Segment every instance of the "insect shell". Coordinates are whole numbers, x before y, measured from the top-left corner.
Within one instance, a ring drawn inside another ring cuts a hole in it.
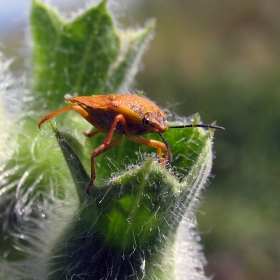
[[[80,106],[91,117],[87,120],[103,132],[108,132],[111,127],[114,120],[117,115],[120,114],[124,116],[126,123],[127,129],[124,129],[120,123],[118,123],[114,133],[119,134],[128,134],[141,135],[154,132],[156,133],[160,132],[163,133],[169,128],[165,121],[165,113],[153,102],[143,97],[130,94],[109,94],[107,95],[96,95],[88,97],[74,97],[66,101],[70,105]]]

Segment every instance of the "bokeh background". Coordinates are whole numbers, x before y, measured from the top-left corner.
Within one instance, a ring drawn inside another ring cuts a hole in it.
[[[155,36],[144,56],[142,68],[133,86],[133,90],[142,90],[162,107],[167,107],[179,115],[186,116],[199,112],[203,121],[207,123],[217,120],[218,124],[226,127],[227,131],[217,131],[214,147],[216,157],[209,186],[204,193],[202,204],[197,215],[201,240],[204,246],[208,264],[205,269],[208,276],[213,275],[215,280],[269,280],[280,279],[280,101],[280,1],[276,0],[137,0],[115,0],[110,6],[120,14],[117,19],[120,27],[143,26],[148,18],[157,18],[157,26]],[[30,0],[0,0],[0,50],[5,56],[15,58],[11,68],[15,76],[21,77],[23,70],[28,71],[28,59],[30,52],[26,46],[30,44],[27,34]],[[87,1],[77,0],[52,0],[54,4],[64,11],[73,11],[84,6]]]

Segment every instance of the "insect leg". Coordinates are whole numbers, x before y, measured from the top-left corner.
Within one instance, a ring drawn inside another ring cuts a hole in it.
[[[103,131],[104,133],[104,130],[86,110],[82,107],[78,105],[71,105],[73,106],[66,107],[62,109],[56,111],[46,116],[40,121],[38,125],[39,129],[41,129],[42,124],[46,121],[50,119],[55,116],[71,110],[75,110],[78,113],[90,123],[100,131]]]
[[[115,140],[111,142],[115,129],[118,123],[121,122],[122,125],[125,125],[125,120],[123,116],[123,115],[120,114],[116,116],[109,130],[106,138],[102,144],[92,152],[91,159],[91,179],[87,188],[87,194],[90,194],[90,190],[96,177],[94,164],[94,160],[97,156],[106,151],[110,149],[116,145],[121,140],[122,136],[122,134],[118,136]]]
[[[46,121],[57,115],[58,115],[71,110],[76,110],[76,106],[74,105],[72,106],[66,107],[62,109],[56,111],[44,117],[38,124],[39,129],[41,129],[42,124]]]
[[[159,156],[159,162],[163,165],[165,166],[166,162],[169,158],[168,149],[165,144],[159,141],[151,139],[144,138],[140,136],[128,135],[126,135],[127,138],[135,142],[149,146],[157,149]],[[165,150],[166,152],[165,159],[163,159],[162,154],[162,150]]]
[[[83,135],[89,138],[101,132],[98,130],[94,130],[96,131],[93,131],[89,133],[83,132]]]
[[[96,177],[94,163],[95,156],[96,157],[102,153],[110,149],[116,145],[117,145],[120,140],[121,140],[122,136],[123,135],[119,135],[119,137],[112,142],[111,142],[107,145],[104,144],[104,143],[93,151],[91,158],[91,179],[87,188],[87,194],[91,195],[90,194],[90,190],[92,187],[94,181]]]

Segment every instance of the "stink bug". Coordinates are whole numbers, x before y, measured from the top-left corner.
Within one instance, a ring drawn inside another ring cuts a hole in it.
[[[87,188],[87,193],[90,194],[90,190],[96,177],[94,161],[97,156],[115,146],[121,139],[123,135],[129,139],[138,143],[146,145],[157,149],[159,156],[159,162],[164,165],[168,160],[172,162],[172,157],[169,146],[162,133],[171,128],[200,127],[206,127],[216,129],[224,129],[223,127],[205,124],[192,124],[173,126],[168,126],[165,120],[166,114],[155,104],[151,101],[141,96],[129,94],[108,94],[106,95],[100,95],[73,97],[66,99],[66,103],[71,106],[56,111],[44,117],[38,124],[39,130],[44,122],[59,114],[72,110],[76,111],[97,129],[93,132],[85,135],[89,137],[101,132],[107,134],[107,136],[102,144],[93,151],[91,157],[91,178]],[[156,140],[144,138],[140,136],[149,133],[158,133],[163,141],[161,142]],[[116,139],[111,142],[113,134],[117,135]],[[165,158],[163,158],[162,151],[165,150]]]

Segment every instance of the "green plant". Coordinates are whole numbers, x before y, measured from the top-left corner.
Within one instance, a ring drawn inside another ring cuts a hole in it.
[[[0,237],[2,258],[0,266],[2,279],[76,279],[194,279],[205,279],[203,272],[204,259],[194,230],[196,223],[194,211],[212,165],[212,144],[213,130],[206,131],[200,128],[172,130],[165,133],[175,160],[165,168],[157,163],[157,159],[149,148],[124,139],[113,149],[96,158],[96,184],[89,197],[86,192],[91,151],[103,141],[105,135],[98,135],[86,141],[80,133],[89,125],[76,113],[69,113],[57,118],[59,124],[44,125],[43,133],[38,130],[37,124],[41,117],[63,105],[63,97],[66,93],[88,95],[122,91],[128,88],[137,69],[137,65],[144,48],[153,34],[154,22],[148,23],[145,28],[134,31],[130,30],[124,31],[116,29],[111,15],[106,8],[106,1],[85,11],[70,21],[65,21],[50,7],[37,0],[33,0],[31,15],[32,36],[34,41],[31,90],[26,94],[18,97],[24,101],[15,110],[7,105],[1,107],[1,146],[0,217],[2,228]],[[2,57],[2,100],[11,100],[9,96],[13,82],[7,84],[9,75],[6,63]],[[200,122],[197,115],[187,121]],[[186,119],[176,118],[176,122],[186,122]]]

